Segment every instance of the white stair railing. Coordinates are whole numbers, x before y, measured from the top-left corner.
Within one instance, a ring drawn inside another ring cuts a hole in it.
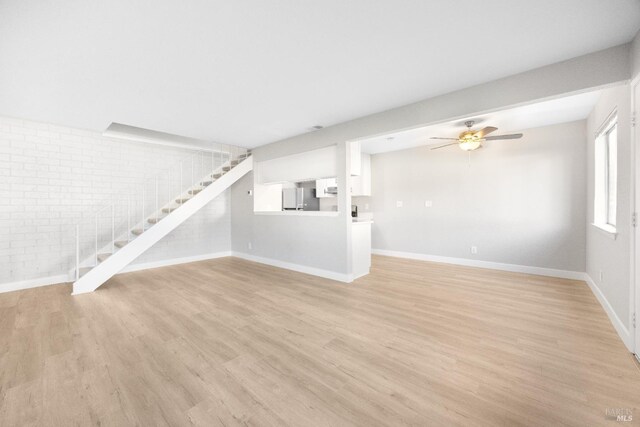
[[[73,276],[76,281],[87,271],[96,266],[121,247],[177,209],[199,191],[215,180],[215,175],[220,176],[231,169],[233,161],[238,162],[250,155],[250,150],[235,146],[220,144],[216,144],[212,149],[196,151],[170,167],[159,172],[113,198],[110,203],[101,207],[88,217],[83,218],[75,227],[76,241],[75,267]]]

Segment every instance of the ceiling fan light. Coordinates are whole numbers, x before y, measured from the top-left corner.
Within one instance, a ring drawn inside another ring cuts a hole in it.
[[[459,146],[462,150],[467,151],[471,151],[476,149],[480,147],[482,141],[479,139],[472,139],[470,140],[464,140],[459,143]]]

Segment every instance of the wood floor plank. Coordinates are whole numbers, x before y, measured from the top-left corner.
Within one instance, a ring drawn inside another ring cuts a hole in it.
[[[273,426],[292,425],[318,426],[457,425],[462,426],[607,425],[607,408],[629,408],[640,421],[640,371],[618,337],[604,312],[585,282],[376,256],[370,275],[346,284],[236,259],[224,258],[117,275],[95,293],[72,297],[70,284],[0,294],[0,426],[61,425]]]

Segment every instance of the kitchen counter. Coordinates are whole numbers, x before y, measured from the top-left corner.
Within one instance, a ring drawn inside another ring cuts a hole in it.
[[[287,210],[285,211],[254,211],[254,215],[270,215],[293,216],[312,216],[333,217],[337,217],[340,213],[336,211],[313,211],[291,210]]]
[[[353,218],[352,221],[353,224],[373,224],[373,220],[369,219],[361,219]]]
[[[352,261],[352,277],[355,279],[369,274],[371,263],[371,226],[373,222],[373,219],[357,218],[353,218],[352,224],[353,224],[351,235]]]

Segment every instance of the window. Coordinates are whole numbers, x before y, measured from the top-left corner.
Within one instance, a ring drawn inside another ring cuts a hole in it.
[[[617,196],[617,117],[614,112],[604,124],[597,135],[595,143],[595,186],[594,209],[594,225],[614,234],[616,230]]]

